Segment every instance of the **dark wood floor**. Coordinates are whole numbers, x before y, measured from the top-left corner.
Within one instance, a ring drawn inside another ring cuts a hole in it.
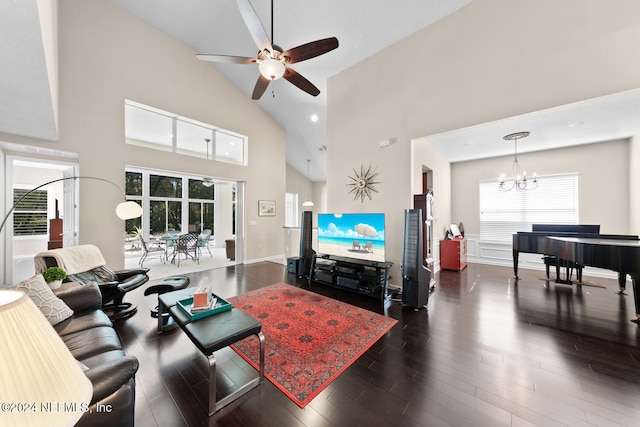
[[[592,279],[607,288],[567,286],[544,282],[539,271],[523,270],[517,284],[509,268],[471,264],[462,272],[443,271],[436,276],[436,288],[429,298],[428,309],[416,311],[389,300],[384,307],[378,301],[317,285],[311,290],[396,318],[397,324],[304,409],[298,408],[268,381],[209,418],[205,410],[207,385],[203,358],[180,329],[157,336],[155,320],[147,314],[156,299],[143,296],[144,287],[130,293],[129,299],[139,304],[139,314],[116,325],[127,351],[140,359],[136,391],[136,426],[155,426],[358,426],[636,426],[640,425],[640,328],[628,320],[635,316],[631,288],[627,297],[615,294],[616,284],[614,280]],[[212,283],[217,294],[227,298],[280,281],[308,288],[280,264],[265,262],[190,274],[191,284]]]

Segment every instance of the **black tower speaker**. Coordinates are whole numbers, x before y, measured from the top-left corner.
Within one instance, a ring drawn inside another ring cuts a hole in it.
[[[303,211],[301,221],[300,250],[298,265],[298,276],[309,278],[312,260],[315,252],[312,248],[312,225],[313,211]]]
[[[402,300],[403,304],[415,308],[419,308],[424,306],[428,303],[430,278],[431,273],[429,269],[424,266],[422,258],[423,250],[423,241],[422,214],[421,209],[406,209],[405,214],[404,239],[402,267],[403,283]]]

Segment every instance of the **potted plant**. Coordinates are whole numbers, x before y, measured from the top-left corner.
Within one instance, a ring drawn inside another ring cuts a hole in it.
[[[67,276],[66,272],[62,268],[58,267],[50,267],[44,270],[42,274],[44,279],[48,284],[51,289],[56,289],[61,286],[62,282]]]

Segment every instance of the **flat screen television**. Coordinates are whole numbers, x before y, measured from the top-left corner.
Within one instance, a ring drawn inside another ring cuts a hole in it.
[[[319,213],[317,222],[318,238],[318,250],[319,254],[333,255],[372,261],[385,261],[385,220],[384,213]]]

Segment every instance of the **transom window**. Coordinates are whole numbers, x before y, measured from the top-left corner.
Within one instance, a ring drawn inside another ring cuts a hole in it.
[[[126,143],[143,147],[211,160],[241,165],[246,165],[246,153],[248,138],[243,135],[190,119],[182,117],[128,100],[125,103],[125,131]]]

